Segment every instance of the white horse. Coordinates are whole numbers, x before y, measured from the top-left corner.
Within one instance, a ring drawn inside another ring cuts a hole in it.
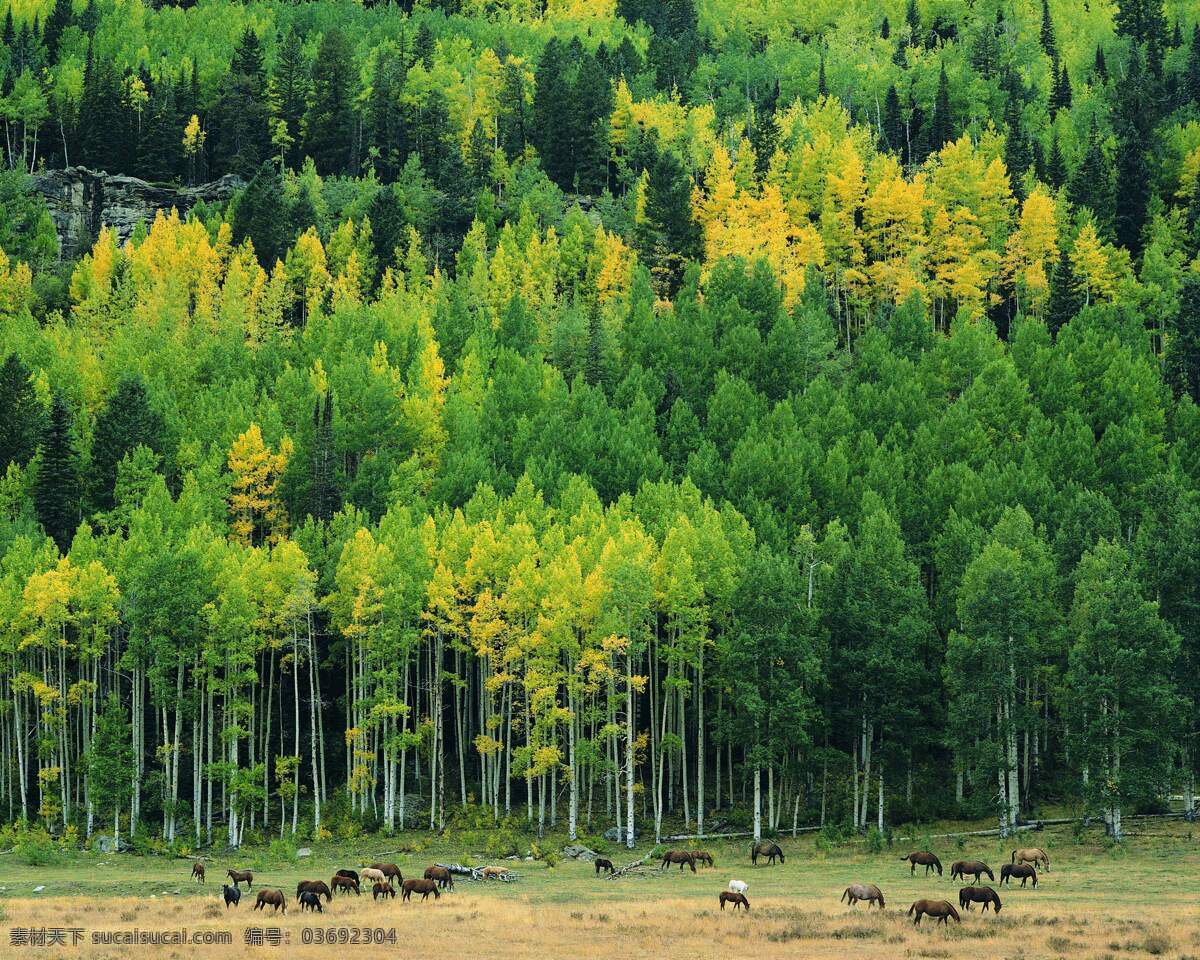
[[[729,882],[728,889],[733,892],[744,894],[748,888],[748,883],[743,881],[734,879]]]

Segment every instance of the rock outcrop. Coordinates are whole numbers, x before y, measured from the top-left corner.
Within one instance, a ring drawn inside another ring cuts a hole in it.
[[[44,198],[55,226],[63,256],[74,255],[88,248],[94,241],[102,227],[112,227],[122,242],[130,237],[139,223],[151,224],[157,212],[176,208],[181,215],[199,202],[223,203],[245,184],[239,176],[227,175],[218,180],[193,187],[152,184],[134,177],[109,174],[80,167],[42,172],[32,178],[34,187]]]

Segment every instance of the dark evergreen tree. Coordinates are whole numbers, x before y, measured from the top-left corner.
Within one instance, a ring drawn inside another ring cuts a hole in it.
[[[891,83],[885,96],[882,120],[882,144],[885,148],[894,152],[903,157],[906,145],[903,120],[899,98],[895,85]]]
[[[284,162],[289,167],[296,168],[302,163],[303,123],[308,93],[308,64],[303,54],[303,40],[293,27],[281,42],[275,67],[271,80],[271,110],[274,121],[285,123],[291,143],[283,153]]]
[[[1067,174],[1065,161],[1061,151],[1057,130],[1052,128],[1051,150],[1046,165],[1046,181],[1056,189],[1062,186],[1066,182]]]
[[[233,172],[248,178],[254,176],[261,163],[272,156],[269,104],[261,43],[253,30],[248,28],[240,39],[210,116],[209,133],[209,149],[214,172],[220,175]]]
[[[884,14],[880,28],[880,37],[885,40],[889,39],[891,32],[890,23],[888,17]]]
[[[1120,35],[1129,38],[1137,44],[1157,43],[1161,50],[1166,40],[1166,19],[1163,10],[1162,0],[1118,0],[1115,21],[1116,32]]]
[[[910,46],[918,44],[922,31],[920,16],[916,0],[907,0],[906,5],[906,24],[908,28],[908,43]]]
[[[55,394],[40,439],[37,475],[33,490],[33,499],[36,515],[46,532],[64,552],[68,548],[80,518],[81,486],[77,454],[75,449],[70,409],[61,395]]]
[[[1059,57],[1055,32],[1049,6],[1048,0],[1042,0],[1042,16],[1040,34],[1040,40],[1043,50],[1051,60],[1053,64],[1057,65]]]
[[[1093,79],[1101,84],[1105,83],[1108,78],[1108,74],[1106,62],[1102,46],[1098,45],[1096,49],[1093,67]]]
[[[73,6],[71,0],[55,0],[50,14],[47,18],[43,35],[43,42],[48,56],[52,62],[57,62],[59,42],[65,29],[73,23],[74,17]]]
[[[283,258],[292,239],[289,228],[289,216],[284,203],[282,181],[274,162],[265,161],[245,189],[233,202],[230,219],[234,240],[239,243],[248,238],[252,243],[258,259],[265,269],[270,270],[278,259]]]
[[[688,260],[698,257],[700,252],[700,232],[692,214],[692,183],[681,163],[670,150],[655,149],[656,155],[648,176],[644,219],[635,226],[636,246],[648,265],[659,289],[664,295],[673,296],[683,275],[683,269]]]
[[[571,109],[571,89],[568,77],[564,49],[556,37],[552,37],[544,49],[535,74],[535,89],[532,110],[532,121],[529,138],[537,149],[543,168],[552,181],[565,190],[572,190],[574,170],[574,146],[570,141],[570,128],[562,122]]]
[[[161,417],[151,408],[145,387],[140,377],[132,376],[122,380],[105,406],[98,415],[93,438],[89,482],[91,490],[91,501],[95,509],[105,511],[114,507],[113,493],[116,484],[118,467],[122,459],[140,445],[161,454],[164,448],[165,426]]]
[[[1114,222],[1116,240],[1136,257],[1142,249],[1142,232],[1146,223],[1152,186],[1152,175],[1148,152],[1153,133],[1154,111],[1148,89],[1148,79],[1142,68],[1136,47],[1131,52],[1126,78],[1119,86],[1115,123],[1117,146],[1115,161],[1116,170]]]
[[[823,52],[820,56],[817,83],[817,97],[824,97],[828,96],[828,88],[825,67],[825,57]]]
[[[1068,109],[1072,106],[1073,95],[1066,63],[1063,61],[1055,78],[1050,98],[1050,112],[1052,117],[1059,109]]]
[[[1188,96],[1193,103],[1200,107],[1200,22],[1193,29],[1188,58],[1185,85]]]
[[[933,116],[929,120],[926,138],[926,153],[936,152],[947,142],[955,139],[955,129],[949,95],[948,77],[943,62],[940,71]]]
[[[509,159],[514,159],[523,153],[529,138],[529,128],[530,124],[527,83],[523,67],[515,61],[510,60],[504,64],[501,81],[500,108],[497,119],[499,144]]]
[[[1059,259],[1052,273],[1050,287],[1050,295],[1046,310],[1046,322],[1049,329],[1054,335],[1079,312],[1083,304],[1082,298],[1076,288],[1074,272],[1068,250],[1064,247],[1060,252]]]
[[[1093,116],[1084,156],[1071,177],[1068,186],[1068,199],[1078,207],[1086,207],[1092,211],[1099,231],[1106,234],[1112,231],[1115,213],[1112,174],[1110,165],[1101,145],[1095,120]]]
[[[1200,404],[1200,277],[1189,270],[1181,286],[1179,310],[1169,325],[1165,354],[1166,376],[1177,396],[1187,395]]]
[[[15,352],[9,354],[0,368],[0,454],[0,478],[11,462],[22,466],[29,461],[35,453],[41,431],[42,411],[36,399],[31,379],[31,373]]]
[[[613,96],[611,79],[594,56],[584,53],[579,63],[578,74],[572,89],[570,121],[570,138],[574,145],[574,187],[581,193],[598,194],[608,186],[609,139],[609,117],[612,111]]]
[[[749,138],[754,151],[755,158],[756,174],[760,179],[765,175],[777,147],[779,134],[776,114],[779,92],[779,86],[777,80],[771,87],[770,92],[756,107]]]
[[[352,100],[352,86],[354,79],[353,52],[343,32],[335,27],[324,34],[312,70],[311,94],[304,124],[304,150],[313,160],[318,171],[323,174],[348,174],[354,171],[354,108]]]
[[[368,147],[378,176],[385,183],[393,181],[400,171],[407,153],[406,133],[403,113],[396,108],[404,78],[403,65],[399,56],[386,48],[379,48],[376,54],[366,112],[366,132]]]

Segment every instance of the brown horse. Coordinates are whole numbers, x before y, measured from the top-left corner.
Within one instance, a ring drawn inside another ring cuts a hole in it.
[[[1046,872],[1050,872],[1050,862],[1048,856],[1044,850],[1040,848],[1025,848],[1012,851],[1011,863],[1015,865],[1019,863],[1027,863],[1032,864],[1036,867],[1044,868]]]
[[[995,878],[989,866],[981,861],[955,861],[951,867],[951,880],[960,879],[965,880],[966,875],[973,874],[975,883],[979,883],[980,875],[986,873],[990,880],[994,882]]]
[[[924,851],[917,852],[913,852],[901,859],[911,863],[910,874],[915,874],[915,866],[920,865],[925,866],[926,870],[925,877],[929,875],[930,870],[935,868],[939,877],[943,874],[943,869],[939,859],[934,854]]]
[[[373,885],[372,892],[373,900],[377,900],[381,896],[387,898],[389,897],[394,899],[396,895],[395,890],[389,882],[377,882]]]
[[[1022,889],[1026,886],[1027,880],[1032,879],[1034,889],[1038,884],[1038,877],[1036,869],[1027,863],[1022,863],[1015,865],[1002,865],[1000,884],[1011,883],[1012,878],[1020,878]]]
[[[437,883],[431,879],[418,879],[412,878],[404,881],[402,885],[402,902],[408,901],[413,892],[422,893],[422,900],[426,900],[431,892],[436,899],[441,898]]]
[[[391,863],[373,863],[372,869],[378,870],[389,880],[394,880],[398,883],[402,883],[403,879],[401,872],[397,864]]]
[[[324,896],[328,902],[332,900],[332,893],[331,889],[324,881],[318,880],[306,880],[298,883],[296,890],[297,900],[303,892],[312,892],[320,896]]]
[[[481,875],[483,880],[495,879],[502,880],[507,880],[509,875],[509,871],[507,867],[491,866],[487,866],[482,869]]]
[[[324,912],[320,900],[320,895],[312,891],[304,891],[297,897],[302,913],[307,909],[313,912]]]
[[[435,881],[440,888],[444,889],[453,890],[454,887],[453,876],[447,868],[436,865],[426,868],[423,879]]]
[[[994,906],[996,915],[1001,911],[1001,901],[994,889],[986,886],[969,886],[961,889],[959,895],[960,907],[970,910],[972,903],[981,902],[983,912],[987,912],[990,906]]]
[[[750,909],[750,904],[744,894],[730,891],[722,891],[719,895],[720,909],[724,911],[726,903],[733,903],[735,911],[744,906],[748,913]]]
[[[341,874],[336,874],[331,878],[330,885],[331,891],[335,892],[340,889],[348,893],[352,891],[357,895],[361,895],[359,881],[354,877],[348,876]]]
[[[713,857],[710,852],[703,850],[694,850],[689,852],[691,852],[695,862],[704,864],[710,867],[715,867],[715,862]]]
[[[192,864],[191,877],[201,883],[206,883],[206,869],[204,863],[198,861]]]
[[[751,856],[752,864],[757,865],[758,856],[767,856],[769,865],[774,864],[776,858],[778,858],[781,864],[785,862],[783,851],[776,843],[769,841],[761,841],[752,847]]]
[[[868,902],[868,911],[872,903],[877,902],[880,910],[885,909],[885,902],[884,897],[878,886],[871,884],[852,884],[844,891],[841,900],[853,907],[859,900]]]
[[[286,899],[281,890],[260,889],[254,909],[256,910],[260,909],[266,905],[272,905],[275,913],[282,909],[283,915],[287,915],[287,906]]]
[[[915,915],[914,924],[919,926],[923,915],[937,918],[939,923],[946,924],[949,917],[953,918],[957,923],[961,923],[960,915],[949,901],[941,900],[922,899],[912,903],[906,915]]]
[[[352,878],[356,883],[360,879],[357,871],[350,869],[340,869],[335,872],[336,876]]]
[[[612,861],[604,858],[596,858],[594,861],[596,875],[598,874],[603,870],[607,870],[610,875],[616,872]]]
[[[241,871],[230,869],[226,872],[236,888],[242,882],[247,882],[247,889],[251,888],[253,877],[252,871],[248,870]]]
[[[662,853],[662,863],[660,869],[666,869],[670,866],[677,863],[682,871],[685,864],[689,866],[692,872],[696,873],[695,859],[694,855],[689,851],[681,851],[671,850]]]

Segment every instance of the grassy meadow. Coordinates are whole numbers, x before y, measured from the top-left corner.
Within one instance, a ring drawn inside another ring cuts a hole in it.
[[[318,916],[298,913],[293,894],[299,879],[328,879],[338,867],[359,868],[378,858],[398,863],[407,878],[434,861],[488,861],[435,839],[328,843],[297,862],[273,861],[265,849],[207,858],[208,884],[190,881],[191,860],[74,853],[52,866],[24,866],[11,851],[0,855],[0,955],[97,958],[245,956],[248,950],[302,958],[401,951],[406,955],[573,958],[650,954],[695,957],[898,957],[1079,958],[1200,957],[1200,913],[1197,901],[1200,844],[1186,823],[1137,826],[1124,848],[1112,849],[1094,832],[1080,838],[1065,830],[1046,830],[1022,842],[1047,848],[1052,870],[1041,875],[1038,890],[997,886],[1004,904],[1000,916],[963,913],[963,924],[937,927],[927,918],[917,930],[903,913],[917,897],[956,900],[960,883],[948,879],[952,860],[981,858],[998,874],[1013,844],[987,839],[896,841],[894,848],[871,854],[856,846],[821,849],[812,835],[782,839],[786,864],[751,866],[745,841],[718,841],[703,845],[716,856],[716,868],[660,871],[656,865],[616,880],[598,879],[591,864],[566,860],[551,868],[540,862],[505,862],[521,874],[517,883],[459,881],[454,891],[426,902],[339,896]],[[90,933],[133,928],[231,932],[232,945],[93,946]],[[254,892],[265,885],[283,888],[290,904],[287,917],[253,912],[254,893],[244,894],[240,908],[226,910],[220,900],[222,877],[229,867],[255,870]],[[397,946],[306,944],[303,928],[395,928]],[[12,927],[83,927],[83,945],[22,949],[10,944]],[[851,909],[838,901],[846,884],[857,881],[878,883],[888,902],[885,911]],[[733,877],[749,883],[750,914],[719,911],[716,896]],[[926,845],[940,856],[945,876],[911,875],[902,855]],[[243,941],[246,927],[280,927],[287,945],[248,948]],[[615,848],[607,853],[619,865],[633,859]]]

